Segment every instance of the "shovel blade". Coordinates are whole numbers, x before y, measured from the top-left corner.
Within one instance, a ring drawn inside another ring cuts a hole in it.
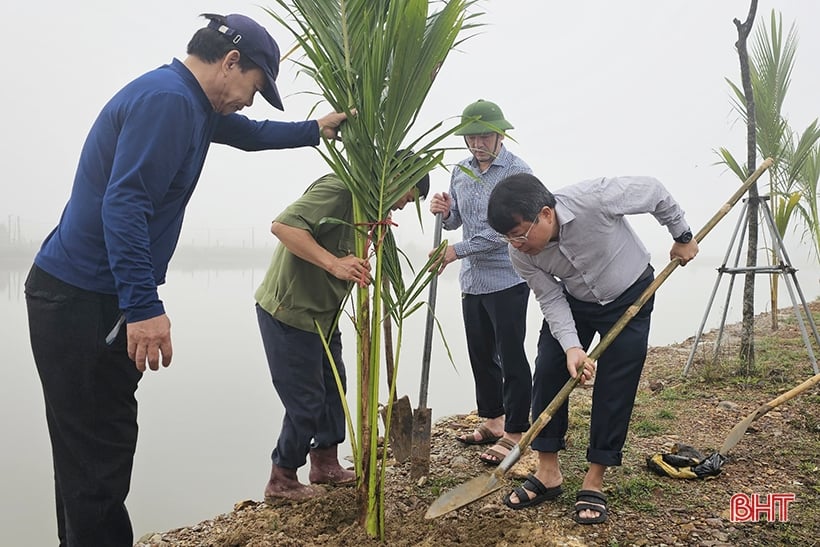
[[[417,408],[413,415],[412,442],[411,465],[410,475],[413,480],[429,475],[430,463],[431,439],[431,427],[432,411],[428,408]]]
[[[731,449],[735,447],[744,435],[751,424],[757,417],[756,413],[752,413],[745,418],[732,429],[719,450],[719,455],[726,456]]]
[[[772,400],[762,405],[746,417],[732,429],[723,444],[719,452],[722,456],[726,456],[728,452],[740,441],[751,423],[781,404],[788,401],[812,387],[820,382],[820,374],[817,374],[802,383]]]
[[[503,484],[498,475],[494,473],[490,473],[472,479],[465,483],[446,492],[433,502],[425,514],[425,519],[432,519],[448,513],[467,505],[500,489]]]
[[[393,402],[392,412],[390,422],[389,444],[394,458],[400,463],[406,462],[411,456],[412,445],[413,413],[408,396],[405,395]],[[382,409],[382,419],[386,421],[386,409]]]

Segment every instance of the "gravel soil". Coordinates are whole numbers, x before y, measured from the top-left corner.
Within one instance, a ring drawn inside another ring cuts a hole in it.
[[[758,418],[732,451],[719,476],[710,480],[681,480],[655,475],[646,468],[646,457],[670,450],[674,443],[690,444],[707,455],[718,450],[729,431],[749,413],[812,376],[812,368],[792,310],[779,310],[779,329],[773,331],[769,314],[759,315],[755,321],[757,366],[752,375],[739,375],[736,357],[739,325],[727,326],[716,362],[712,360],[715,332],[707,333],[698,348],[691,372],[685,379],[681,374],[692,347],[692,338],[673,346],[651,348],[636,401],[622,467],[608,469],[604,489],[608,496],[609,521],[598,525],[577,525],[571,518],[573,501],[584,472],[591,388],[578,388],[571,396],[568,448],[561,456],[565,492],[559,499],[516,512],[503,505],[502,498],[536,466],[535,454],[528,450],[505,478],[504,488],[472,504],[430,521],[423,515],[439,494],[492,470],[477,459],[482,447],[466,447],[453,439],[456,434],[472,430],[480,421],[474,413],[441,418],[433,427],[430,476],[414,482],[409,477],[409,465],[390,461],[386,474],[384,542],[368,537],[357,523],[356,493],[352,487],[329,489],[323,497],[303,503],[271,506],[257,500],[237,500],[233,511],[196,524],[146,535],[137,542],[137,547],[221,547],[358,546],[389,546],[645,545],[721,546],[726,545],[820,545],[820,389],[816,386]],[[789,505],[788,522],[731,522],[730,499],[733,494],[794,493],[795,501]],[[816,318],[820,312],[820,302],[810,304]]]

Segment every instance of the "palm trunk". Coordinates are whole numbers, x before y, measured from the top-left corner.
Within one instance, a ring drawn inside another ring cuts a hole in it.
[[[370,455],[371,449],[369,441],[371,434],[371,426],[367,421],[359,418],[367,415],[371,403],[369,386],[370,372],[370,351],[371,341],[369,309],[369,296],[367,288],[359,288],[357,292],[356,317],[358,336],[357,343],[358,350],[357,354],[358,382],[357,415],[359,459],[361,466],[360,479],[357,483],[357,502],[359,509],[358,522],[363,525],[367,519],[367,505],[369,481],[367,479],[370,475]]]
[[[360,234],[357,238],[357,252],[360,256],[369,257],[372,242],[375,267],[372,284],[368,287],[360,287],[357,291],[357,324],[359,328],[359,411],[356,418],[361,427],[359,436],[362,472],[357,491],[358,521],[371,537],[383,537],[384,532],[382,483],[383,479],[383,466],[379,464],[378,444],[379,434],[378,421],[381,333],[384,280],[381,257],[381,240],[385,226],[364,221],[355,224],[372,226],[367,230],[370,237],[364,237]]]

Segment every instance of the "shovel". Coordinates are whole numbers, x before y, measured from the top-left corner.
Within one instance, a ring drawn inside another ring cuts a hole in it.
[[[792,389],[772,400],[762,405],[747,416],[732,429],[719,450],[719,454],[725,457],[732,448],[738,443],[745,433],[751,423],[761,417],[772,409],[802,393],[816,384],[820,383],[820,374],[817,374]]]
[[[438,275],[434,275],[431,280],[428,301],[428,311],[426,319],[425,336],[423,350],[419,400],[418,405],[413,414],[411,464],[410,475],[414,480],[429,475],[431,439],[431,409],[427,407],[427,401],[434,321],[436,301]],[[442,225],[442,213],[436,213],[433,249],[437,248],[441,245]]]
[[[582,375],[578,374],[575,378],[571,378],[535,420],[516,445],[493,472],[473,479],[443,494],[432,503],[425,515],[426,519],[436,518],[480,499],[501,488],[503,484],[501,480],[506,472],[519,460],[523,451],[549,422],[557,410],[567,399],[570,393],[579,383]],[[594,362],[621,332],[626,325],[638,312],[645,303],[677,267],[680,263],[677,258],[669,263],[588,354],[588,359]],[[746,192],[749,188],[774,161],[768,157],[761,165],[743,184],[729,200],[695,236],[696,241],[700,242]]]
[[[393,402],[390,419],[389,438],[389,443],[394,458],[400,463],[406,462],[411,456],[412,431],[413,423],[413,411],[408,396],[404,395]],[[383,324],[385,357],[387,374],[387,384],[389,390],[394,384],[394,359],[392,339],[392,321],[385,302],[385,308]],[[387,408],[383,408],[381,412],[383,421],[387,421]],[[385,277],[384,282],[386,291],[390,281]]]
[[[394,458],[400,463],[406,462],[411,456],[412,429],[413,413],[408,396],[404,395],[393,402],[390,419],[389,438],[389,443]],[[394,360],[392,340],[392,323],[389,313],[385,311],[383,323],[384,335],[384,342],[388,389],[393,385],[394,365]],[[381,412],[382,419],[387,422],[387,408],[383,408]],[[385,277],[385,284],[390,283]]]

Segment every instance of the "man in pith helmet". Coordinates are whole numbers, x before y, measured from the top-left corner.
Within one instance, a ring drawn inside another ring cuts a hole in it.
[[[461,259],[460,282],[464,323],[469,357],[474,379],[478,415],[485,420],[474,432],[456,438],[467,445],[493,445],[480,455],[480,459],[489,465],[498,465],[528,428],[532,384],[531,371],[524,349],[525,329],[529,289],[512,267],[507,248],[507,241],[490,227],[487,221],[487,206],[490,193],[498,182],[512,174],[533,173],[527,163],[510,152],[504,145],[505,132],[513,127],[496,103],[481,99],[465,107],[461,118],[463,126],[454,133],[462,136],[471,155],[453,168],[449,191],[432,195],[430,211],[434,214],[442,214],[443,229],[452,230],[462,227],[463,240],[448,246],[440,265],[440,271],[450,263]]]

